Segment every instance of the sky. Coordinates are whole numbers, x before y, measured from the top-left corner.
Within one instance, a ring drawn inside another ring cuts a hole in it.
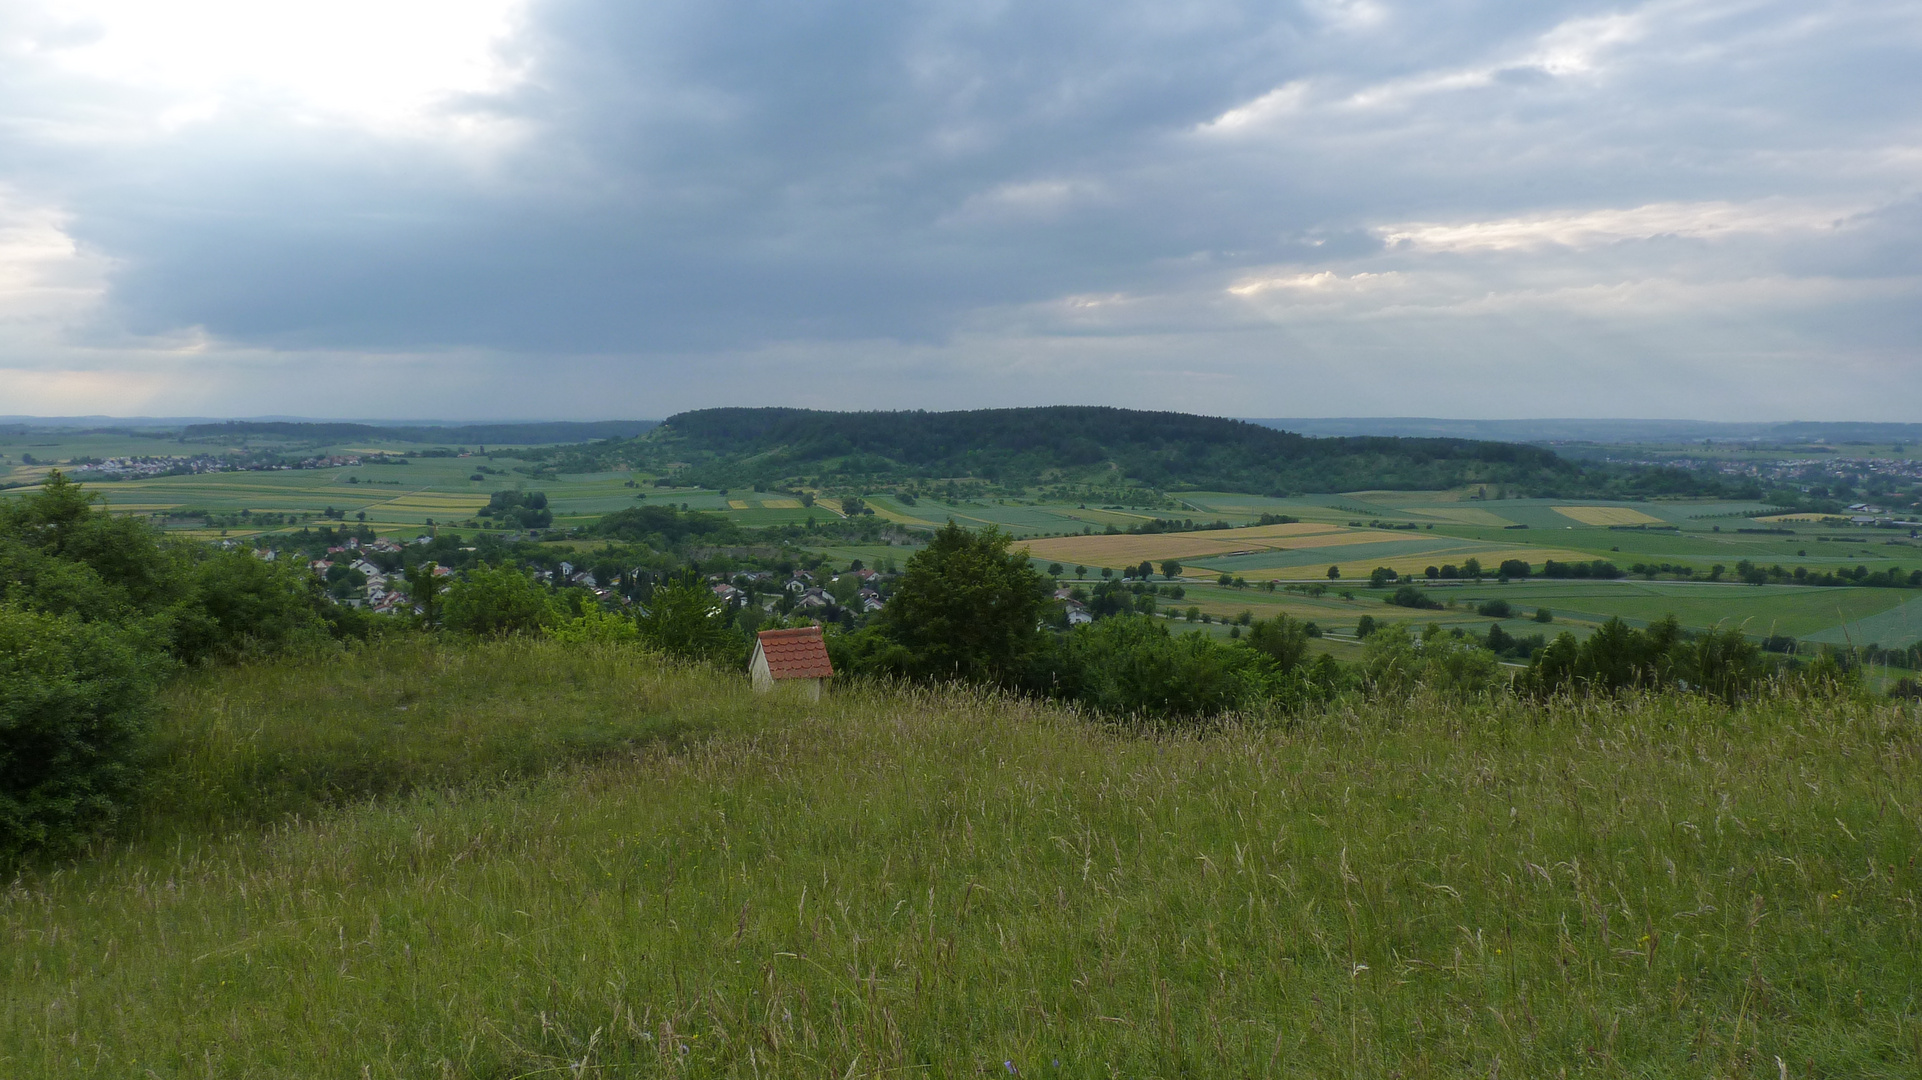
[[[1240,416],[1633,417],[1922,421],[1922,2],[1660,2],[933,0],[0,0],[0,415],[283,415],[348,418],[650,418],[719,405],[934,409],[1083,402]]]

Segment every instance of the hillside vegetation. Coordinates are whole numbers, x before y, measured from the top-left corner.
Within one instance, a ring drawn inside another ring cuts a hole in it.
[[[1417,698],[1351,707],[1280,726],[1236,722],[1159,737],[965,689],[843,688],[818,703],[754,697],[738,676],[671,664],[644,649],[522,640],[462,645],[429,641],[194,673],[164,697],[152,797],[137,828],[79,863],[24,873],[0,899],[0,1074],[37,1077],[458,1076],[1176,1076],[1912,1076],[1921,1048],[1922,917],[1916,911],[1922,736],[1913,710],[1840,701],[1739,707],[1671,697],[1588,704],[1452,703]]]
[[[567,469],[603,467],[618,460],[639,464],[687,463],[679,477],[712,487],[786,483],[804,475],[832,477],[837,484],[899,481],[911,478],[976,477],[1000,483],[1105,482],[1121,479],[1159,489],[1227,490],[1281,495],[1366,488],[1445,488],[1472,482],[1513,486],[1521,490],[1557,491],[1582,486],[1583,469],[1540,447],[1456,439],[1339,438],[1313,439],[1238,420],[1100,407],[1061,406],[952,412],[831,412],[778,408],[721,408],[678,414],[636,441],[600,444],[575,453]]]

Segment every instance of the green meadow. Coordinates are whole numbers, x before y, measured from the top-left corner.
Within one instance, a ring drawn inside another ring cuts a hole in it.
[[[1244,717],[1185,731],[1140,730],[963,689],[837,688],[819,702],[752,695],[743,677],[672,664],[644,651],[522,640],[474,646],[403,639],[334,656],[194,672],[167,692],[146,800],[115,838],[72,862],[25,868],[0,896],[0,1075],[27,1077],[425,1077],[1362,1076],[1913,1077],[1922,1063],[1922,732],[1914,707],[1830,699],[1765,702],[1733,710],[1683,697],[1551,704],[1389,701],[1296,718]]]

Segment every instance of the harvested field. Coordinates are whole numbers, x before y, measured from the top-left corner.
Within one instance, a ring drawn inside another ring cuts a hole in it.
[[[1424,507],[1409,509],[1408,513],[1464,525],[1483,527],[1503,528],[1516,523],[1509,519],[1498,515],[1488,510],[1474,507],[1453,507],[1445,508]]]
[[[1559,514],[1585,525],[1602,527],[1617,525],[1660,524],[1666,523],[1662,519],[1625,507],[1593,506],[1554,506],[1554,510]]]
[[[1180,560],[1263,550],[1285,550],[1317,544],[1367,542],[1372,534],[1314,523],[1294,523],[1238,529],[1175,533],[1071,536],[1034,540],[1025,545],[1033,557],[1098,566],[1130,566],[1145,560],[1157,562],[1170,558]]]

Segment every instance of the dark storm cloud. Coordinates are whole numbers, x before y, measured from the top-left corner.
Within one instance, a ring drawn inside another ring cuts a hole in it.
[[[1560,389],[1462,392],[1459,408],[1641,412],[1632,393],[1606,391],[1620,371],[1668,371],[1702,392],[1758,363],[1774,371],[1851,348],[1881,377],[1914,374],[1922,151],[1922,10],[1913,4],[1670,3],[790,3],[543,0],[503,48],[520,75],[507,90],[446,101],[444,118],[515,133],[493,147],[293,120],[269,103],[229,108],[156,138],[49,139],[32,120],[48,99],[75,116],[108,104],[0,70],[0,141],[15,187],[62,209],[65,232],[109,264],[104,305],[67,334],[83,344],[198,330],[231,349],[490,354],[497,365],[591,356],[596,379],[633,371],[696,396],[747,374],[761,395],[785,393],[782,359],[858,344],[866,387],[900,384],[865,404],[915,404],[927,380],[1015,370],[1038,392],[1072,398],[1098,369],[1208,387],[1223,412],[1315,373],[1333,400],[1446,366]]]
[[[1191,145],[1194,126],[1313,69],[1326,19],[1268,4],[1031,6],[707,3],[635,5],[579,0],[535,7],[531,31],[516,45],[528,77],[516,93],[463,106],[525,121],[533,133],[496,169],[477,176],[429,146],[386,145],[370,137],[280,130],[248,116],[201,127],[80,200],[79,235],[125,260],[113,299],[137,331],[198,324],[223,337],[285,346],[404,347],[439,344],[594,350],[702,346],[797,336],[920,336],[940,333],[963,311],[1066,292],[1145,286],[1168,274],[1156,262],[1226,249],[1234,261],[1282,256],[1327,196],[1298,192],[1271,165]],[[1389,77],[1487,32],[1472,21],[1447,20],[1390,35],[1403,45],[1346,57],[1345,79]],[[1532,6],[1525,20],[1502,20],[1507,35],[1553,24],[1553,8]]]

